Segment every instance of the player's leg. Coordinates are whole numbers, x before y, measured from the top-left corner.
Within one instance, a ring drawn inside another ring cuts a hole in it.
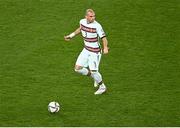
[[[75,72],[79,73],[83,75],[90,75],[90,71],[86,68],[84,68],[88,66],[88,52],[87,54],[86,50],[83,49],[79,56],[78,57],[74,68]]]
[[[80,74],[90,76],[91,73],[90,72],[87,68],[79,65],[75,65],[75,69],[74,67],[75,72],[80,73]]]
[[[102,75],[96,70],[91,70],[90,73],[91,71],[91,76],[94,80],[96,83],[96,84],[101,85],[103,83],[102,79]]]
[[[102,75],[99,73],[98,68],[99,70],[99,65],[101,57],[101,56],[100,52],[99,54],[95,53],[91,53],[89,57],[89,62],[88,60],[89,66],[89,68],[91,72],[91,76],[94,80],[96,84],[97,83],[99,85],[99,89],[94,93],[97,94],[101,94],[105,92],[106,91],[106,87],[104,83],[103,84]]]
[[[94,79],[94,87],[97,87],[100,82],[101,81],[99,81],[95,79],[94,78],[94,76],[97,76],[102,79],[102,77],[100,73],[98,72],[99,68],[99,66],[101,58],[101,53],[92,53],[91,51],[89,58],[88,57],[89,61],[88,59],[89,71],[90,69],[93,74],[90,76],[92,76],[93,80]],[[98,74],[96,75],[92,75],[95,74]],[[97,72],[99,73],[94,73]]]
[[[94,80],[98,85],[99,86],[98,90],[93,94],[97,95],[95,94],[101,94],[105,92],[106,91],[106,87],[102,79],[102,75],[96,70],[91,70],[91,75]]]

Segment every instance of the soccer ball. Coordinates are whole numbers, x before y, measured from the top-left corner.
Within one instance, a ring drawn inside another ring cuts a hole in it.
[[[54,102],[50,102],[48,105],[48,111],[51,113],[56,113],[60,110],[60,106],[58,102],[52,101]]]

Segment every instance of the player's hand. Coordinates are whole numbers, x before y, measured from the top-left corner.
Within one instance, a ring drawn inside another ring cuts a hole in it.
[[[108,46],[107,48],[106,46],[103,50],[103,54],[108,54],[109,50]]]
[[[66,41],[70,41],[72,39],[68,36],[70,35],[66,36],[64,36],[64,40]]]

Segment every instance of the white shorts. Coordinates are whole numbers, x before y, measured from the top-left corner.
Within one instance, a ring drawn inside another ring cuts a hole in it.
[[[97,70],[98,72],[100,60],[101,58],[101,54],[100,52],[96,53],[92,52],[89,51],[84,48],[79,55],[77,59],[76,64],[77,65],[84,67],[89,67],[90,70]]]

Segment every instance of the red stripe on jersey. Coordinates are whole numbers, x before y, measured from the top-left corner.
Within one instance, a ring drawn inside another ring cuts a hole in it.
[[[85,28],[90,29],[96,30],[96,28],[92,28],[85,26],[81,24],[81,26]]]
[[[98,40],[97,36],[96,38],[88,38],[84,37],[84,40],[87,42],[97,42]]]
[[[96,33],[96,28],[90,28],[85,26],[81,24],[81,30],[92,33]]]
[[[90,47],[85,45],[85,49],[87,49],[89,51],[97,53],[101,51],[101,49],[99,47],[97,48]]]

